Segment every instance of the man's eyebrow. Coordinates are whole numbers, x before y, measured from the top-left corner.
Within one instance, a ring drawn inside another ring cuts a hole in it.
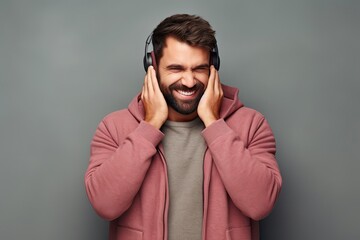
[[[167,66],[166,65],[166,69],[185,69],[185,67],[181,65],[177,64],[171,64]],[[210,68],[209,64],[205,63],[206,64],[201,64],[192,68],[192,70],[201,69],[206,69]]]
[[[206,69],[210,68],[209,64],[201,64],[193,68],[193,70],[200,69]]]
[[[177,64],[171,64],[167,66],[166,65],[166,69],[184,69],[184,66]]]

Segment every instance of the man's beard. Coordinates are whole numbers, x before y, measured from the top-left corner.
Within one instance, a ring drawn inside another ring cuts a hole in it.
[[[196,83],[192,88],[189,88],[183,85],[178,81],[174,83],[169,86],[165,86],[161,83],[161,79],[160,82],[160,89],[163,94],[167,104],[177,112],[184,115],[188,115],[196,111],[201,98],[205,90],[205,87],[203,83],[197,80],[196,81],[195,79]],[[173,95],[173,91],[179,91],[177,90],[189,92],[191,91],[195,91],[196,96],[194,99],[188,100],[182,100],[178,99]]]

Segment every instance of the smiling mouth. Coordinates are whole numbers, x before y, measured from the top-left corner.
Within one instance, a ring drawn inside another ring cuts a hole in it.
[[[189,91],[187,91],[177,90],[178,93],[185,96],[190,96],[194,94],[195,94],[196,91],[195,90]]]

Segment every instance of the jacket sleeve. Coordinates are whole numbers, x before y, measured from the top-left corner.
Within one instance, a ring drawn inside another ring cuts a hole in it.
[[[114,139],[117,139],[113,134],[122,130],[116,128],[114,124],[108,123],[103,120],[98,127],[91,143],[91,153],[89,165],[85,175],[85,186],[88,197],[94,209],[99,215],[107,220],[112,220],[118,218],[125,211],[129,208],[134,198],[141,186],[152,159],[156,152],[156,147],[162,139],[163,135],[159,130],[142,121],[135,129],[118,144]]]
[[[266,120],[263,116],[258,122],[256,126],[256,130],[250,133],[248,144],[244,142],[237,133],[230,128],[222,118],[218,120],[203,131],[203,135],[206,141],[216,167],[227,191],[230,197],[239,210],[249,217],[255,220],[260,220],[270,213],[275,203],[281,188],[282,180],[275,156],[276,149],[274,136]]]

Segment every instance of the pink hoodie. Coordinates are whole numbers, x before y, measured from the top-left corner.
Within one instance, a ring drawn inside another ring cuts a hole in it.
[[[204,159],[204,203],[202,236],[203,240],[252,240],[259,239],[259,228],[258,221],[268,215],[272,209],[281,189],[282,179],[275,158],[275,140],[272,132],[265,118],[259,113],[254,110],[244,107],[238,98],[238,90],[227,86],[223,85],[224,95],[219,120],[203,130],[203,136],[207,144],[207,148]],[[110,240],[167,240],[167,217],[169,201],[167,171],[161,141],[164,136],[162,132],[143,121],[144,117],[144,111],[138,95],[129,105],[128,109],[113,112],[104,118],[96,130],[91,146],[91,153],[90,162],[85,175],[86,190],[91,204],[100,216],[110,221]]]

